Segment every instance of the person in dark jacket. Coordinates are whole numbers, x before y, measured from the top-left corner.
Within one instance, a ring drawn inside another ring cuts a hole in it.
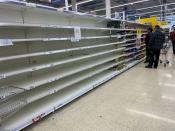
[[[173,54],[175,54],[175,28],[173,28],[173,30],[170,34],[170,38],[172,42],[173,48]]]
[[[146,50],[146,59],[145,63],[148,63],[149,62],[150,54],[149,42],[151,34],[152,34],[153,29],[150,27],[149,27],[147,31],[149,32],[147,33],[145,38]]]
[[[149,42],[150,52],[150,57],[148,66],[145,67],[148,68],[152,68],[153,64],[154,64],[154,66],[155,70],[158,66],[160,54],[160,50],[162,49],[163,45],[165,42],[165,35],[166,34],[162,33],[160,26],[156,25],[158,26],[155,26],[155,32],[151,34]]]

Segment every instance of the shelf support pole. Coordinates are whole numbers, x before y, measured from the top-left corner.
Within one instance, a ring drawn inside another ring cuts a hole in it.
[[[165,21],[166,17],[165,19],[166,15],[165,17],[166,13],[166,5],[165,5],[167,2],[167,0],[162,0],[161,3],[162,4],[161,9],[161,21]]]
[[[66,11],[70,11],[69,10],[68,0],[65,0],[65,7]]]
[[[76,0],[71,0],[72,6],[72,11],[76,11],[77,13],[77,7]]]
[[[107,18],[111,18],[111,0],[105,0],[106,12],[106,16]]]

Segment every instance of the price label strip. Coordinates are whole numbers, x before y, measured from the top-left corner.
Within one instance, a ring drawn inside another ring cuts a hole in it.
[[[36,4],[34,3],[26,3],[26,6],[35,8],[36,6]]]
[[[8,39],[0,39],[0,46],[9,46],[13,45],[13,44],[12,40]]]

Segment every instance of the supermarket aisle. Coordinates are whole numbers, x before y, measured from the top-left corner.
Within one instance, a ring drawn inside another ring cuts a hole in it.
[[[76,101],[51,115],[40,122],[26,129],[26,131],[174,131],[175,129],[175,58],[170,51],[169,58],[171,62],[170,67],[166,68],[166,69],[161,66],[158,70],[152,69],[145,69],[143,64],[141,64],[127,72],[100,87],[88,94],[82,97]]]

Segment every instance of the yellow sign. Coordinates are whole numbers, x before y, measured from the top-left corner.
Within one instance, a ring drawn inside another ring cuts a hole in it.
[[[148,24],[152,26],[154,28],[156,25],[165,26],[169,24],[165,21],[161,21],[163,22],[158,21],[156,16],[152,16],[154,17],[147,18],[139,19],[136,21],[142,24]]]
[[[153,27],[156,27],[154,26],[158,25],[157,17],[154,16],[154,17],[149,18],[139,19],[136,21],[142,24],[149,24]]]

